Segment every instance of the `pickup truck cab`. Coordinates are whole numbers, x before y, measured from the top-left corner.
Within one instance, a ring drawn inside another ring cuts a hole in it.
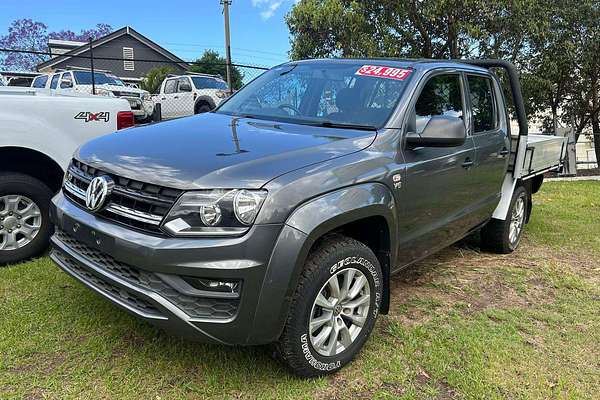
[[[502,253],[515,251],[531,212],[531,195],[540,187],[544,170],[561,168],[561,138],[553,139],[543,153],[531,150],[517,72],[511,64],[495,61],[451,61],[371,59],[292,61],[265,72],[210,113],[129,130],[125,133],[95,139],[80,148],[74,156],[61,193],[53,199],[52,214],[56,227],[51,258],[66,272],[127,311],[175,334],[214,343],[246,345],[275,343],[280,358],[294,372],[305,377],[335,372],[351,361],[368,339],[379,314],[388,312],[391,275],[474,232],[481,231],[483,248]],[[512,135],[503,91],[491,67],[507,68],[521,132]]]
[[[73,153],[79,145],[95,137],[134,125],[134,120],[128,102],[121,99],[81,95],[59,95],[50,90],[15,87],[0,87],[0,177],[0,265],[22,261],[38,254],[48,247],[48,242],[52,229],[48,213],[51,197],[60,189],[64,175]]]
[[[93,79],[94,77],[95,95],[102,96],[121,98],[128,101],[131,109],[134,114],[136,121],[145,122],[151,118],[154,110],[154,103],[148,91],[128,86],[117,77],[111,74],[103,72],[94,72]],[[74,70],[41,75],[36,77],[32,82],[31,87],[36,88],[43,88],[56,90],[58,94],[81,93],[90,95],[93,94],[92,75],[91,71],[79,70]]]
[[[187,75],[172,75],[167,77],[163,82],[156,102],[161,104],[161,114],[163,119],[169,119],[182,117],[207,112],[215,109],[224,99],[228,97],[228,90],[227,83],[218,76],[205,74],[191,74]]]

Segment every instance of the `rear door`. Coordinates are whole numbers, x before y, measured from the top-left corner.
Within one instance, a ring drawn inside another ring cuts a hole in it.
[[[462,146],[441,148],[431,147],[410,148],[403,142],[402,149],[406,165],[406,177],[402,185],[401,194],[398,203],[403,210],[399,223],[399,263],[404,264],[427,255],[454,242],[462,237],[468,229],[468,220],[467,211],[472,201],[471,173],[475,157],[473,139],[469,136]],[[404,130],[404,136],[409,132],[422,132],[431,117],[440,115],[457,117],[466,120],[466,99],[462,74],[458,71],[437,71],[425,79],[417,90],[418,96],[412,103],[409,120]]]
[[[473,216],[472,226],[483,222],[490,216],[500,200],[502,185],[507,168],[510,147],[510,140],[504,113],[504,105],[499,86],[491,76],[485,74],[465,73],[470,115],[470,129],[472,133],[475,150],[475,163],[472,173],[472,186],[478,190],[473,192],[474,196],[472,218]]]

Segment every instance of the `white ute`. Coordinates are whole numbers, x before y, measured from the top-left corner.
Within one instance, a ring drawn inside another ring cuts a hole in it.
[[[51,197],[60,189],[64,174],[74,152],[81,144],[95,137],[134,125],[134,117],[128,102],[123,99],[96,96],[60,95],[51,90],[0,86],[0,265],[25,260],[42,252],[47,247],[51,229],[48,212]]]
[[[97,71],[93,74],[95,90],[95,94],[99,96],[116,97],[127,100],[135,117],[136,121],[141,122],[147,122],[152,116],[154,109],[154,103],[148,91],[126,85],[124,82],[117,77],[109,73]],[[92,73],[87,70],[73,70],[41,75],[34,79],[31,86],[34,88],[40,88],[53,89],[60,93],[81,93],[89,95],[93,94]]]
[[[217,107],[223,100],[229,96],[227,83],[218,76],[205,74],[176,75],[169,75],[163,82],[161,86],[157,101],[161,106],[161,114],[163,119],[169,119],[187,116],[211,111]]]

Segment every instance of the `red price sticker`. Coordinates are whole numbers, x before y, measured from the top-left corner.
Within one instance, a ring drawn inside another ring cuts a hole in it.
[[[406,79],[410,74],[413,70],[408,69],[389,67],[368,65],[364,65],[354,74],[362,76],[370,76],[375,77],[392,79],[401,81]]]

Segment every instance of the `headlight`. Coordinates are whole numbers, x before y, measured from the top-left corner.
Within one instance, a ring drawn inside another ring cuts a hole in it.
[[[217,236],[238,235],[246,232],[254,222],[267,194],[266,190],[257,190],[235,189],[230,190],[220,189],[188,192],[181,196],[167,216],[162,226],[165,231],[177,236]]]
[[[144,93],[141,95],[141,99],[144,101],[146,101],[150,100],[150,94],[148,93]]]
[[[215,93],[217,97],[222,99],[228,97],[228,93],[224,91],[220,90],[218,91],[215,92]]]

